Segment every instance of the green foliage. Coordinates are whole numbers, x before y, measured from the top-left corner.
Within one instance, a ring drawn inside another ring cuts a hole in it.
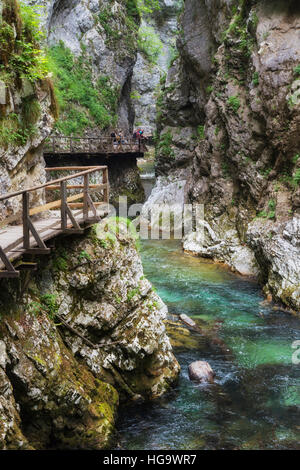
[[[268,205],[269,209],[273,211],[276,209],[276,201],[274,199],[270,199],[272,200],[269,200]]]
[[[238,111],[241,105],[239,97],[236,95],[234,96],[230,96],[227,101],[227,103],[235,113],[238,113]]]
[[[55,76],[55,81],[56,91],[60,108],[62,113],[62,117],[57,124],[59,131],[66,135],[77,134],[82,134],[83,130],[89,126],[96,125],[103,129],[116,125],[117,119],[118,97],[118,90],[111,83],[109,77],[105,76],[101,76],[94,85],[93,80],[91,63],[82,55],[76,59],[67,47],[61,42],[57,45],[52,47],[49,52],[51,67]]]
[[[45,53],[40,49],[39,42],[44,38],[44,34],[39,29],[39,7],[30,6],[20,1],[20,11],[21,29],[19,34],[15,35],[15,32],[11,25],[0,19],[0,33],[1,57],[3,62],[0,66],[0,72],[6,71],[6,73],[10,75],[11,79],[20,78],[25,78],[33,83],[40,79],[44,79],[49,72],[48,62]]]
[[[253,47],[253,39],[247,29],[247,25],[245,19],[243,15],[243,5],[240,5],[236,11],[227,30],[222,34],[222,39],[225,43],[231,37],[232,37],[238,40],[237,44],[235,47],[242,52],[246,57],[250,57]],[[252,19],[253,24],[255,24],[255,15]]]
[[[130,98],[133,100],[139,100],[141,99],[141,95],[135,90],[133,90],[130,95]]]
[[[199,125],[197,128],[197,135],[199,140],[204,140],[205,138],[205,130],[204,125]]]
[[[259,20],[258,16],[255,10],[252,14],[252,15],[250,20],[253,25],[253,26],[255,29],[256,30]]]
[[[156,33],[153,27],[144,25],[139,29],[138,38],[138,46],[140,51],[145,54],[145,55],[150,62],[156,64],[158,58],[162,51],[163,45],[159,37]]]
[[[260,174],[265,178],[267,178],[272,170],[271,168],[268,168],[260,170]]]
[[[299,186],[300,184],[300,169],[297,169],[293,177],[293,183],[297,186]]]
[[[46,294],[41,297],[41,303],[43,308],[48,314],[51,319],[54,319],[59,307],[57,300],[57,296],[53,294]]]
[[[174,62],[178,59],[179,55],[179,52],[177,48],[171,46],[170,48],[170,52],[169,65],[168,63],[169,68],[173,66]]]
[[[67,262],[68,256],[65,250],[61,249],[57,252],[57,256],[54,258],[53,262],[53,266],[54,270],[59,271],[66,271],[68,268],[68,264]]]
[[[266,211],[267,210],[260,211],[257,215],[258,218],[260,218],[275,219],[276,217],[276,201],[273,199],[272,199],[268,201],[268,210]]]
[[[25,143],[36,134],[37,130],[35,125],[31,123],[26,123],[24,119],[24,115],[20,116],[14,113],[10,113],[8,116],[0,120],[0,145],[5,148],[9,145],[14,145],[18,146],[27,144]],[[32,120],[34,116],[30,116],[30,120]]]
[[[294,68],[294,75],[299,76],[300,76],[300,64],[298,65]]]
[[[160,10],[160,5],[159,0],[136,0],[138,11],[139,11],[141,15],[149,14],[154,12]]]
[[[157,149],[161,156],[165,157],[166,158],[170,157],[174,158],[175,154],[171,147],[172,143],[172,135],[170,130],[162,135],[161,136],[159,142],[157,146]]]
[[[99,21],[103,28],[107,36],[112,39],[116,40],[119,38],[119,34],[118,30],[112,28],[111,24],[110,24],[112,19],[114,18],[114,14],[109,7],[105,7],[98,15]]]
[[[36,97],[32,96],[30,96],[22,99],[22,121],[24,126],[33,125],[36,123],[40,116],[41,112],[41,107],[39,102]]]
[[[258,86],[259,84],[259,74],[258,72],[254,72],[252,78],[252,82],[254,86]]]
[[[81,260],[86,260],[90,261],[91,260],[91,256],[84,250],[82,250],[79,255],[78,258],[81,262]]]
[[[292,159],[293,163],[297,163],[300,157],[300,154],[296,154]]]
[[[26,37],[32,42],[40,43],[45,37],[45,33],[40,30],[40,17],[42,13],[42,6],[37,5],[31,6],[20,0],[21,16],[23,27],[23,31]]]
[[[127,293],[127,301],[130,302],[135,296],[140,294],[140,292],[139,288],[135,288],[133,289]]]
[[[126,6],[127,14],[128,16],[133,18],[134,19],[139,19],[140,15],[140,13],[138,7],[137,0],[126,0]]]

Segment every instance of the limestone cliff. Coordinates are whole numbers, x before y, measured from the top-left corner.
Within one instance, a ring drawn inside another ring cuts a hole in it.
[[[137,44],[137,34],[140,18],[135,1],[107,0],[25,0],[29,5],[43,5],[40,19],[42,27],[46,34],[57,89],[61,106],[61,119],[58,123],[58,128],[61,133],[68,135],[82,133],[96,135],[103,130],[118,127],[127,132],[132,127],[134,116],[130,97],[133,68],[136,60]]]
[[[1,42],[0,59],[0,181],[1,193],[11,192],[43,182],[45,178],[42,150],[42,144],[51,132],[57,112],[53,89],[51,82],[47,76],[47,71],[44,67],[43,54],[39,51],[38,36],[37,30],[24,19],[24,13],[15,1],[0,0],[0,38]],[[0,206],[0,218],[19,212],[20,200],[11,200]],[[36,198],[40,203],[43,199],[43,193],[38,193]]]
[[[112,234],[110,221],[104,228],[105,238],[93,227],[88,235],[60,240],[57,244],[55,253],[48,259],[40,259],[38,271],[34,277],[24,276],[20,282],[1,280],[0,310],[1,314],[0,333],[0,448],[32,448],[36,449],[63,448],[99,449],[110,446],[113,438],[114,424],[119,395],[121,400],[159,397],[178,376],[179,366],[173,354],[165,329],[164,320],[167,309],[144,276],[134,237],[125,231],[126,223],[120,222],[121,230],[117,237]]]
[[[138,33],[138,48],[137,59],[133,71],[131,96],[134,110],[135,119],[134,123],[135,127],[141,126],[144,130],[146,134],[152,135],[156,128],[156,101],[161,89],[161,86],[170,64],[174,59],[178,53],[176,47],[176,41],[178,30],[178,15],[182,7],[182,0],[159,0],[157,7],[150,13],[144,13]]]
[[[163,93],[158,102],[160,117],[158,127],[160,138],[157,148],[157,175],[169,177],[168,184],[179,181],[186,201],[205,204],[206,227],[204,244],[200,246],[194,233],[187,237],[183,244],[186,250],[224,261],[243,274],[259,274],[267,293],[296,310],[300,309],[299,196],[300,168],[299,133],[300,129],[299,104],[300,50],[299,46],[300,14],[299,3],[295,1],[260,1],[186,0],[181,19],[181,29],[178,41],[180,55],[169,71]]]

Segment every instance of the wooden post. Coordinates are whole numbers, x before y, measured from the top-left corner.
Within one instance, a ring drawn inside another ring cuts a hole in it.
[[[20,275],[19,271],[16,271],[14,267],[10,261],[7,257],[3,249],[0,246],[0,258],[2,261],[6,269],[6,271],[0,271],[0,278],[18,278]]]
[[[103,184],[106,184],[106,189],[104,189],[104,202],[109,203],[109,189],[108,172],[108,168],[106,167],[103,171]]]
[[[83,193],[84,191],[83,206],[83,216],[85,222],[88,218],[89,208],[88,200],[89,188],[89,175],[84,175],[84,188]]]
[[[29,221],[29,194],[28,192],[24,192],[22,198],[23,196],[23,246],[25,250],[30,249],[30,233],[28,219]]]
[[[29,193],[24,191],[23,196],[23,247],[28,253],[35,254],[48,254],[51,250],[46,246],[33,224],[30,218],[29,213]],[[38,246],[37,248],[30,248],[30,234],[31,233],[36,242]]]
[[[66,181],[61,181],[60,186],[61,206],[61,228],[63,231],[67,229],[67,210],[66,206],[67,202],[67,194]]]

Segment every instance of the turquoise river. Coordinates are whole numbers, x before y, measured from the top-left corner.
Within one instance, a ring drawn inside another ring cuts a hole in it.
[[[300,319],[265,304],[260,287],[255,283],[234,274],[222,266],[184,254],[178,241],[147,241],[142,244],[142,255],[145,274],[152,283],[172,314],[184,313],[192,317],[206,333],[192,332],[185,342],[175,341],[174,352],[181,365],[181,372],[177,385],[162,398],[146,404],[125,405],[120,411],[118,423],[118,445],[124,449],[168,450],[229,449],[300,449],[300,365],[292,364],[292,343],[300,338]],[[207,386],[197,385],[188,379],[188,365],[195,360],[207,360],[217,374],[215,384]]]

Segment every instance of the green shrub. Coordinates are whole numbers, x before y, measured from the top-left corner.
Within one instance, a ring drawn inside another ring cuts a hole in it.
[[[293,177],[293,183],[297,186],[299,186],[300,184],[300,169],[297,169]]]
[[[294,75],[299,76],[300,74],[300,64],[298,65],[294,68]]]
[[[227,103],[234,112],[237,113],[241,105],[239,97],[237,95],[235,96],[230,96],[227,101]]]
[[[204,125],[199,125],[197,128],[197,135],[199,140],[204,140],[205,138],[205,130]]]
[[[57,300],[57,296],[53,294],[46,294],[42,296],[40,300],[41,300],[42,307],[45,309],[51,319],[53,319],[55,316],[58,310],[59,306]]]
[[[89,126],[95,125],[104,129],[116,125],[117,120],[118,98],[118,89],[113,85],[108,77],[103,75],[97,80],[96,84],[93,83],[92,68],[91,63],[82,55],[76,59],[67,47],[61,41],[58,45],[50,47],[49,54],[51,67],[54,73],[56,90],[60,109],[63,117],[57,122],[57,128],[65,135],[80,134]]]
[[[258,72],[254,72],[253,76],[252,77],[252,82],[254,86],[258,86],[259,84],[259,74]]]
[[[274,211],[276,208],[276,201],[274,199],[270,199],[272,200],[269,200],[268,205],[269,209],[272,211]]]
[[[144,53],[148,60],[152,63],[156,63],[158,58],[162,51],[163,45],[159,37],[156,33],[153,27],[149,26],[142,26],[139,30],[138,37],[138,47],[140,52]]]
[[[168,158],[169,157],[175,157],[175,154],[171,147],[172,143],[172,136],[171,131],[168,131],[161,136],[159,142],[157,146],[157,149],[161,156]]]

